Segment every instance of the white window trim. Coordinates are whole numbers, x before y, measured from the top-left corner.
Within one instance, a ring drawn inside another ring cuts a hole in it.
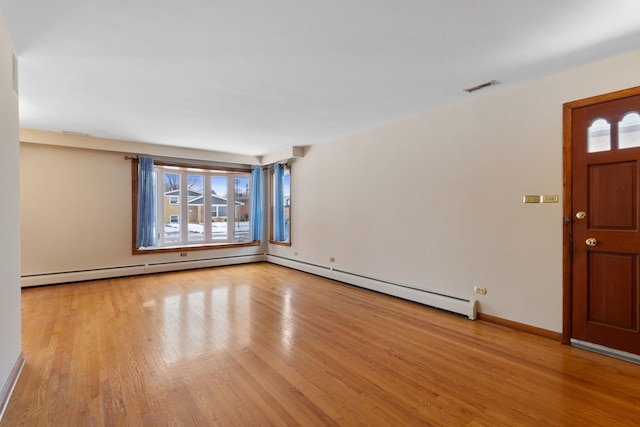
[[[158,195],[157,199],[158,231],[158,244],[157,249],[163,249],[194,246],[210,246],[230,244],[250,244],[252,240],[235,240],[235,214],[236,210],[235,201],[235,177],[249,177],[249,191],[247,197],[248,209],[251,213],[251,188],[253,184],[250,172],[231,172],[200,170],[196,172],[186,167],[182,168],[156,165],[157,187]],[[164,222],[164,202],[165,186],[164,173],[180,174],[180,186],[179,203],[172,206],[180,206],[179,222],[180,232],[180,238],[178,242],[165,243]],[[208,222],[203,220],[203,229],[204,239],[200,241],[188,241],[189,206],[188,199],[188,175],[199,175],[204,177],[203,214],[203,218],[209,218]],[[212,207],[211,178],[215,176],[227,176],[227,217],[211,217]],[[212,238],[212,223],[211,218],[226,218],[227,230],[227,239]],[[254,219],[250,217],[250,225],[249,236],[254,225]],[[229,216],[230,209],[233,214]]]

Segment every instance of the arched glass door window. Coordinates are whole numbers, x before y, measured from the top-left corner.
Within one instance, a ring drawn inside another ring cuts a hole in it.
[[[640,147],[640,114],[637,112],[631,112],[626,114],[618,124],[618,139],[619,137],[618,147],[621,149],[637,147]]]
[[[588,129],[588,152],[591,153],[611,150],[611,124],[606,120],[601,118],[594,121]]]

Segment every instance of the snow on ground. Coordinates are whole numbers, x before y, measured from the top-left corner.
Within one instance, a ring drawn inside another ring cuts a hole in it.
[[[164,240],[166,242],[178,242],[180,238],[179,223],[169,223],[164,226],[165,235]],[[200,223],[188,223],[189,241],[200,241],[204,240],[204,224]],[[215,240],[227,240],[227,222],[212,222],[212,238]],[[244,221],[235,223],[235,234],[237,240],[248,240],[250,232],[250,222]]]

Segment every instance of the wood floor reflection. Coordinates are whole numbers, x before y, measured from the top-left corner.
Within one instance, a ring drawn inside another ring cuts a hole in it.
[[[452,425],[576,425],[637,425],[640,421],[640,366],[566,346],[546,339],[477,321],[470,321],[447,313],[270,264],[256,264],[28,289],[23,291],[23,347],[27,363],[0,426],[212,426],[290,426],[371,425],[375,426]]]

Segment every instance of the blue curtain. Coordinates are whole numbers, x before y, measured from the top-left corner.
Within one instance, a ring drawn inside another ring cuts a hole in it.
[[[251,241],[258,241],[262,239],[262,210],[261,187],[261,181],[262,167],[255,167],[252,169],[252,173],[251,218]]]
[[[284,167],[280,164],[275,164],[273,169],[274,171],[274,186],[273,229],[274,230],[273,237],[274,241],[285,241],[285,223],[284,200],[283,190],[284,182]]]
[[[154,247],[157,245],[157,208],[156,203],[157,193],[153,159],[148,157],[139,157],[138,174],[138,190],[137,213],[137,238],[136,240],[137,248]]]

